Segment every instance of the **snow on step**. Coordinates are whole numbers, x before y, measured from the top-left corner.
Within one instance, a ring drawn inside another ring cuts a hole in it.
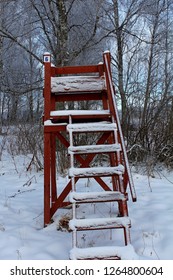
[[[67,125],[67,123],[54,123],[50,120],[46,120],[45,122],[44,120],[44,126],[58,126]]]
[[[106,145],[93,145],[77,146],[70,146],[68,149],[68,153],[71,154],[71,153],[80,154],[97,153],[101,153],[114,152],[121,151],[121,147],[120,144],[108,144]]]
[[[74,116],[81,115],[79,116],[95,115],[104,115],[106,116],[110,114],[110,111],[108,110],[60,110],[56,111],[51,111],[50,114],[51,117],[62,116],[70,116],[68,115]]]
[[[89,203],[96,202],[104,202],[113,201],[126,200],[126,197],[121,192],[115,191],[102,191],[98,192],[89,192],[83,193],[75,192],[71,192],[69,196],[69,201],[72,203],[86,203],[91,202]]]
[[[121,247],[119,246],[110,246],[100,247],[80,248],[73,248],[70,252],[70,260],[98,259],[113,259],[117,257],[121,259],[122,260],[135,260],[139,259],[138,255],[136,254],[132,245],[130,243],[129,245]]]
[[[117,127],[115,123],[105,122],[97,122],[95,123],[90,123],[74,124],[69,124],[67,127],[67,131],[72,130],[76,132],[81,132],[92,131],[90,132],[99,131],[111,131],[116,129]]]
[[[113,167],[100,167],[82,168],[70,168],[69,171],[69,177],[75,177],[73,176],[80,177],[86,177],[103,176],[120,175],[122,175],[124,172],[124,166],[120,164],[120,165]]]
[[[105,80],[103,77],[85,76],[65,76],[61,77],[51,77],[51,89],[52,93],[65,92],[74,92],[79,91],[77,92],[98,91],[96,92],[101,91],[105,89]]]
[[[130,221],[129,217],[113,217],[109,218],[101,218],[83,219],[74,219],[70,220],[69,225],[70,229],[73,230],[83,230],[102,229],[119,228],[123,228],[130,227],[131,222]]]

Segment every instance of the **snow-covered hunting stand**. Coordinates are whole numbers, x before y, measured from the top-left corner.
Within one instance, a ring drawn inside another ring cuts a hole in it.
[[[57,209],[71,203],[72,207],[73,217],[69,224],[70,227],[73,232],[73,248],[70,254],[70,259],[120,259],[125,253],[126,246],[121,247],[115,246],[96,247],[88,248],[78,248],[77,235],[79,231],[88,231],[107,229],[122,229],[125,245],[130,245],[130,235],[129,230],[131,223],[128,214],[127,199],[127,185],[129,187],[133,202],[136,200],[136,196],[130,171],[118,113],[115,100],[115,90],[112,81],[110,61],[111,63],[111,57],[109,52],[103,53],[103,62],[97,65],[83,66],[55,67],[51,65],[51,58],[49,53],[44,55],[45,74],[44,91],[44,201],[44,225],[49,224],[52,217]],[[105,202],[117,202],[119,214],[109,217],[78,219],[77,212],[81,204],[89,204],[93,203],[97,204]],[[61,192],[56,185],[56,137],[64,145],[68,152],[70,164],[69,169],[69,180]],[[100,191],[91,191],[83,192],[77,186],[77,182],[82,178],[94,178],[97,183],[100,187]],[[82,101],[93,101],[98,104],[96,109],[77,110],[77,103]],[[98,159],[96,165],[94,162],[98,155],[102,155],[107,153],[107,166],[98,166]],[[64,103],[73,102],[73,106],[74,110],[57,110],[58,103]],[[80,139],[81,135],[85,135],[85,144],[78,144],[76,139]],[[95,140],[91,143],[91,135],[96,135]]]

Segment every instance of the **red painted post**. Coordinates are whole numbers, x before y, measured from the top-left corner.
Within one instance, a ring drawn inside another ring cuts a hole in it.
[[[50,188],[50,175],[51,177],[50,168],[51,161],[50,163],[51,158],[50,141],[50,133],[44,133],[44,226],[48,225],[50,222],[51,217],[50,212],[50,195],[51,197]]]
[[[56,181],[56,142],[55,133],[51,133],[51,208],[55,202],[57,198]]]
[[[45,53],[43,57],[44,65],[44,121],[50,119],[51,101],[51,55],[49,53]]]
[[[50,140],[51,134],[44,131],[44,226],[48,225],[50,222],[51,217],[50,214],[50,180],[51,172],[50,174],[51,164],[51,146],[50,148],[51,143]],[[45,53],[43,57],[44,64],[45,68],[44,67],[45,72],[44,77],[44,121],[49,120],[50,118],[51,95],[51,57],[49,53]]]

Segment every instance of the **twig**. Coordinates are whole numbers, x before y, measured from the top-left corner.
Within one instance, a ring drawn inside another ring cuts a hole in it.
[[[34,220],[41,216],[42,214],[43,216],[43,210],[40,214],[33,218],[33,220]]]
[[[160,172],[160,173],[166,180],[172,184],[173,184],[173,182],[168,179],[163,173],[159,171],[158,170],[158,174]]]
[[[31,160],[27,168],[26,169],[27,173],[31,168],[31,166],[34,162],[34,157],[36,156],[33,155]]]
[[[26,186],[30,186],[32,182],[32,179],[35,178],[35,183],[37,183],[36,178],[36,176],[34,174],[24,185],[23,183],[23,187]]]
[[[8,198],[12,198],[16,197],[16,196],[27,192],[31,192],[37,189],[29,189],[31,190],[20,191],[19,189],[18,193],[13,194],[15,195],[9,196],[8,197]]]
[[[158,259],[159,261],[160,259],[154,247],[153,235],[152,237],[152,248],[156,255]]]
[[[149,173],[147,177],[148,179],[148,185],[151,192],[152,192],[151,183],[150,182],[150,178]]]

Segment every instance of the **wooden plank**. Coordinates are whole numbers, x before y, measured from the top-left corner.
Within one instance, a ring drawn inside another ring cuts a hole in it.
[[[105,131],[103,132],[110,131],[114,131],[117,127],[116,128],[116,123],[106,122],[92,122],[90,123],[71,124],[68,124],[67,127],[67,131],[73,130],[71,131],[75,132],[98,132]]]
[[[101,191],[99,192],[71,192],[69,197],[69,201],[72,203],[80,203],[78,204],[85,203],[91,203],[96,202],[94,203],[104,202],[119,201],[123,201],[127,200],[127,197],[123,194],[121,192],[115,191]]]
[[[70,168],[69,171],[69,177],[78,177],[82,178],[95,177],[99,176],[102,177],[109,176],[107,177],[114,175],[122,175],[124,173],[124,169],[123,165],[117,165],[119,166],[111,167],[97,167],[79,168]]]
[[[68,149],[68,153],[71,154],[81,154],[98,153],[114,153],[121,150],[121,148],[120,144],[109,144],[111,145],[105,144],[107,145],[93,145],[77,146],[70,146]]]
[[[69,116],[71,116],[73,120],[77,120],[80,122],[84,122],[87,120],[91,122],[92,122],[94,118],[97,121],[110,121],[111,117],[111,115],[109,111],[107,110],[90,110],[92,111],[86,110],[61,110],[57,111],[51,111],[50,114],[50,118],[53,120],[57,120],[67,122],[69,121]]]
[[[65,93],[56,93],[55,96],[55,101],[58,102],[63,102],[68,101],[66,102],[73,101],[83,101],[98,100],[102,100],[102,92],[93,92],[71,93],[67,92]]]
[[[77,66],[73,66],[57,67],[52,67],[51,72],[52,76],[57,75],[63,75],[72,74],[89,73],[102,73],[104,68],[102,64],[98,64],[100,65],[93,65]]]
[[[103,218],[79,219],[74,219],[70,220],[69,225],[70,229],[75,230],[93,230],[117,228],[127,228],[131,226],[131,222],[129,218],[130,217],[112,217],[110,218]]]
[[[57,125],[53,125],[55,126],[51,125],[44,126],[44,133],[55,133],[59,131],[65,131],[66,129],[66,125],[68,124],[61,124]]]
[[[80,116],[89,115],[109,115],[110,117],[110,113],[109,110],[60,110],[56,111],[51,111],[50,114],[51,117],[58,116],[77,116],[75,115],[82,117]]]
[[[51,80],[51,91],[52,93],[79,92],[98,92],[103,90],[106,89],[105,79],[101,77],[89,76],[65,76],[61,77],[52,77]]]
[[[101,260],[120,259],[124,260],[135,259],[133,260],[138,259],[138,257],[132,245],[129,244],[128,246],[104,246],[100,247],[80,248],[73,248],[70,252],[70,259],[73,260],[87,260],[96,259]]]

